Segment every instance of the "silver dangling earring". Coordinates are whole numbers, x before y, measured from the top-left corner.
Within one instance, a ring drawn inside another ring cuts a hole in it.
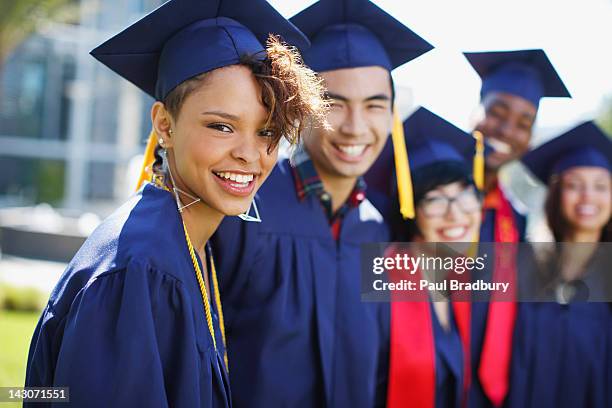
[[[255,199],[253,199],[252,203],[246,211],[245,213],[241,214],[237,216],[243,220],[243,221],[252,222],[262,222],[256,203]],[[249,215],[251,208],[252,207],[253,207],[255,216],[253,216]]]
[[[173,190],[177,204],[178,210],[182,213],[184,209],[196,203],[201,201],[201,198],[192,195],[182,190],[177,187],[172,174],[170,167],[168,163],[167,154],[167,149],[161,149],[160,155],[163,161],[162,167],[163,166],[164,173],[169,175],[173,188]],[[193,200],[193,201],[185,205],[183,205],[178,194],[179,192],[187,196]]]

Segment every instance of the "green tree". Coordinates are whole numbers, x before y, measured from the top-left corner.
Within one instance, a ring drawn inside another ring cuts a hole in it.
[[[11,53],[39,27],[42,23],[50,21],[63,22],[75,22],[78,18],[78,0],[0,0],[0,98],[2,94],[2,81],[5,63]]]
[[[51,20],[67,22],[76,20],[78,0],[0,0],[0,74],[3,65],[11,52],[29,36],[33,33],[42,22]]]
[[[606,98],[604,102],[600,113],[596,121],[608,134],[612,136],[612,94]]]

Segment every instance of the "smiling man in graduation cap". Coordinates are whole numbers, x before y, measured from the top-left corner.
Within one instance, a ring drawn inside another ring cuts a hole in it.
[[[482,79],[481,94],[481,102],[484,108],[484,117],[475,129],[483,134],[486,141],[495,151],[486,157],[485,190],[485,211],[481,233],[481,240],[485,242],[503,242],[517,239],[523,241],[525,237],[525,217],[514,208],[498,182],[498,172],[502,166],[514,160],[520,159],[528,149],[541,98],[546,97],[570,97],[569,93],[544,51],[540,49],[526,50],[482,52],[473,52],[465,53],[466,58]]]
[[[312,47],[304,52],[305,63],[322,75],[331,105],[327,118],[331,128],[314,128],[303,132],[303,143],[290,160],[280,161],[256,200],[262,223],[241,224],[230,220],[223,223],[217,234],[225,248],[219,255],[219,269],[225,309],[230,358],[235,362],[230,369],[233,397],[237,406],[262,407],[284,406],[317,407],[371,407],[385,404],[389,340],[389,304],[362,303],[360,295],[360,244],[368,242],[381,242],[389,239],[388,229],[380,214],[365,197],[365,186],[361,178],[379,154],[391,130],[394,92],[390,73],[395,68],[430,50],[431,46],[394,18],[367,0],[321,0],[290,19],[311,39]]]
[[[541,98],[546,97],[570,97],[569,93],[544,51],[540,49],[526,50],[465,53],[466,58],[482,79],[481,102],[484,108],[484,117],[474,130],[483,135],[486,142],[494,151],[485,158],[485,172],[483,214],[480,242],[517,242],[525,240],[526,218],[498,183],[498,174],[501,167],[527,153]],[[475,302],[472,308],[472,384],[469,397],[469,406],[478,407],[501,406],[508,391],[512,336],[517,306],[512,302]]]

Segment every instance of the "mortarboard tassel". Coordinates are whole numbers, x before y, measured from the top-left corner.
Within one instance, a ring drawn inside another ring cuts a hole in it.
[[[477,188],[482,192],[484,188],[484,146],[483,135],[480,131],[476,130],[473,133],[473,135],[476,140],[476,149],[473,161],[473,174],[474,182]]]
[[[473,177],[474,183],[479,191],[482,192],[484,188],[484,140],[483,135],[479,130],[475,130],[472,135],[476,140],[475,152],[473,162]],[[468,256],[474,257],[477,256],[478,250],[478,245],[480,237],[480,230],[477,229],[472,240],[472,244],[468,252]]]
[[[480,229],[477,229],[475,232],[469,247],[466,254],[469,257],[473,258],[477,257],[479,251]]]
[[[404,219],[411,219],[415,217],[414,201],[412,181],[410,173],[408,158],[404,136],[403,125],[396,110],[394,111],[393,120],[392,139],[394,151],[395,166],[396,170],[400,211]]]
[[[155,160],[154,155],[155,148],[157,145],[157,140],[158,136],[153,128],[150,133],[144,154],[143,162],[140,173],[138,181],[136,187],[136,191],[138,191],[144,183],[151,180],[152,174],[152,166]]]

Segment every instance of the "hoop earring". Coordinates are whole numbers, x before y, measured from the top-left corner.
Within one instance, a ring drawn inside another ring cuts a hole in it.
[[[184,209],[196,203],[201,201],[201,198],[192,195],[182,190],[177,187],[172,174],[170,167],[168,163],[167,154],[167,149],[163,148],[160,154],[162,158],[164,173],[169,175],[172,186],[173,191],[177,205],[178,210],[182,213]],[[184,206],[182,202],[178,193],[179,192],[194,200]]]
[[[244,221],[249,222],[262,222],[256,203],[255,199],[253,199],[252,203],[246,211],[245,213],[241,214],[237,216]],[[252,206],[254,210],[254,216],[249,215],[251,208]]]

